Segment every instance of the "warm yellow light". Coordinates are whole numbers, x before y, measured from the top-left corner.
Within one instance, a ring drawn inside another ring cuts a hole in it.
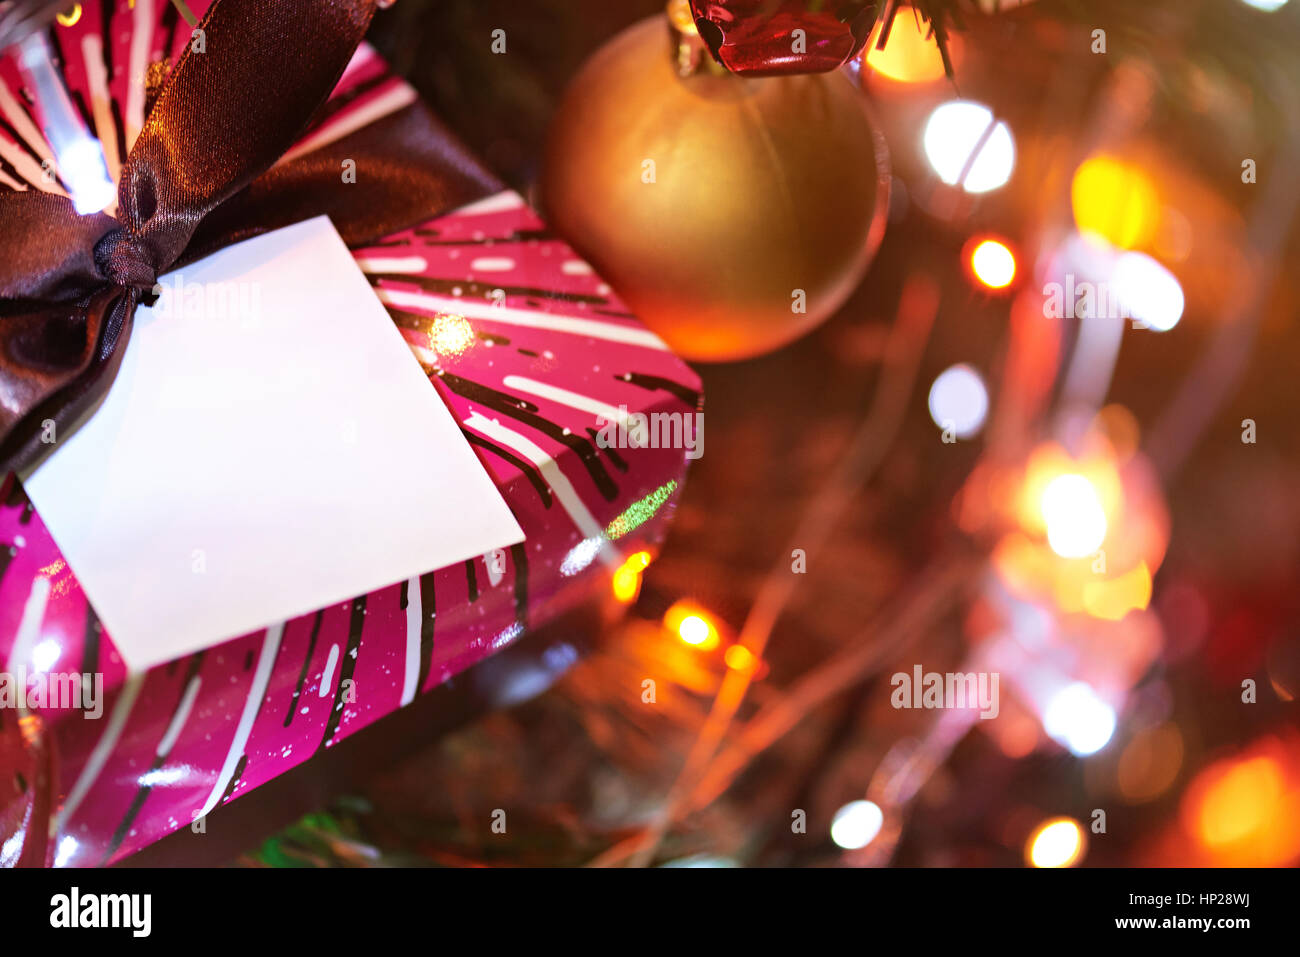
[[[1096,489],[1085,476],[1077,474],[1059,475],[1048,483],[1041,496],[1040,506],[1047,533],[1048,544],[1056,554],[1064,558],[1081,558],[1095,554],[1104,541],[1107,529],[1106,515]]]
[[[675,634],[685,643],[701,650],[711,650],[719,645],[720,637],[718,630],[706,612],[691,602],[679,601],[669,608],[664,617],[664,627]]]
[[[1079,824],[1070,818],[1056,818],[1043,823],[1031,836],[1026,846],[1026,859],[1032,866],[1040,868],[1060,868],[1073,866],[1082,856],[1084,848],[1084,833]]]
[[[1071,198],[1075,221],[1081,231],[1095,235],[1122,249],[1135,249],[1150,242],[1158,227],[1160,206],[1158,194],[1150,178],[1138,167],[1110,156],[1098,156],[1086,160],[1076,171],[1072,181]]]
[[[673,28],[688,37],[698,36],[698,30],[688,0],[669,0],[666,11]]]
[[[901,16],[895,19],[884,49],[877,49],[880,27],[873,31],[866,46],[865,64],[874,73],[902,83],[920,83],[936,81],[946,76],[943,61],[937,44],[928,24],[915,17]],[[953,43],[950,39],[950,54]]]
[[[1300,864],[1300,738],[1290,734],[1282,738],[1265,738],[1246,752],[1218,761],[1201,770],[1184,793],[1181,816],[1186,833],[1192,838],[1191,863],[1227,867],[1280,867]]]
[[[468,320],[463,316],[452,314],[439,314],[432,322],[428,335],[429,348],[441,356],[451,358],[462,354],[474,343],[474,332]]]
[[[1150,602],[1152,591],[1152,577],[1147,563],[1142,559],[1137,566],[1129,571],[1110,579],[1086,582],[1083,587],[1083,606],[1087,613],[1096,618],[1115,621],[1122,620],[1130,611],[1146,609]]]
[[[640,590],[643,570],[650,564],[651,556],[647,551],[640,551],[627,558],[625,562],[615,571],[611,583],[614,596],[619,602],[627,604],[635,600]]]
[[[971,254],[971,268],[977,279],[986,286],[993,289],[1003,289],[1011,284],[1016,274],[1016,261],[1014,255],[1008,246],[998,241],[990,239],[977,244]]]
[[[1104,449],[1095,450],[1076,459],[1055,443],[1045,443],[1034,450],[1027,461],[1020,491],[1015,497],[1017,517],[1024,530],[1030,533],[1045,533],[1047,529],[1042,503],[1044,492],[1053,481],[1067,474],[1076,474],[1084,477],[1097,495],[1107,521],[1117,520],[1122,513],[1124,494],[1112,453]]]
[[[725,653],[724,660],[728,667],[738,671],[745,671],[753,668],[757,660],[750,650],[743,645],[737,644],[729,647]]]
[[[679,623],[678,630],[680,636],[686,643],[697,646],[702,645],[707,641],[711,633],[711,629],[707,621],[696,615],[691,615],[686,617]]]
[[[1284,789],[1284,775],[1277,761],[1271,756],[1263,756],[1242,762],[1232,767],[1209,787],[1201,803],[1198,822],[1201,838],[1210,846],[1221,846],[1247,839],[1267,830],[1267,826],[1280,814]]]
[[[81,18],[83,11],[82,5],[78,2],[69,10],[56,14],[56,19],[59,24],[63,26],[68,27],[75,25]]]

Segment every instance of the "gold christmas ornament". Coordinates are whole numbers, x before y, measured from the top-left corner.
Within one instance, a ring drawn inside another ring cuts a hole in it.
[[[639,318],[683,357],[706,361],[738,360],[774,350],[811,330],[843,304],[860,280],[884,233],[888,183],[886,150],[861,93],[842,72],[748,79],[723,72],[710,60],[689,18],[671,16],[645,19],[617,36],[585,64],[564,96],[551,131],[542,183],[543,199],[554,227],[596,267]]]

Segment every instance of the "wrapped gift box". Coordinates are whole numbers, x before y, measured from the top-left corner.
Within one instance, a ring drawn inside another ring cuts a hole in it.
[[[655,550],[690,459],[681,447],[601,447],[600,422],[633,414],[693,415],[700,406],[699,378],[629,314],[613,292],[513,192],[504,191],[352,251],[524,530],[525,543],[363,595],[139,673],[130,673],[50,535],[15,480],[0,508],[0,660],[35,687],[43,675],[76,675],[103,686],[94,718],[68,700],[56,680],[33,711],[0,709],[0,736],[14,720],[28,737],[41,733],[44,772],[21,774],[17,797],[0,802],[0,863],[14,863],[22,849],[24,829],[48,827],[47,860],[62,867],[108,864],[179,829],[402,707],[424,692],[603,590],[629,557]],[[189,39],[172,6],[138,1],[109,14],[87,3],[80,23],[58,28],[69,87],[116,163],[143,117],[139,78],[147,66]],[[415,103],[414,93],[363,46],[319,119],[295,149],[299,155]],[[16,70],[0,64],[0,189],[21,187],[40,169]]]

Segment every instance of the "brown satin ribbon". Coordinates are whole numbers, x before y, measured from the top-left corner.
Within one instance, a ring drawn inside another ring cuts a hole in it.
[[[185,51],[162,90],[124,166],[118,190],[118,216],[77,216],[69,199],[32,190],[0,195],[0,475],[29,465],[53,447],[42,441],[44,421],[53,420],[58,438],[107,392],[124,350],[135,308],[163,272],[196,260],[234,242],[317,215],[329,215],[345,241],[352,245],[387,234],[502,188],[420,105],[410,107],[292,162],[275,166],[331,92],[365,33],[376,4],[370,0],[217,0],[199,26],[205,31],[206,52]],[[342,160],[356,161],[356,183],[342,183]]]

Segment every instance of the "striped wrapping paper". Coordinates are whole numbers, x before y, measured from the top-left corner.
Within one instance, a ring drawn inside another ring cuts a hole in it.
[[[688,465],[683,449],[603,449],[595,442],[598,418],[630,412],[694,413],[702,402],[698,377],[628,313],[617,297],[513,192],[504,192],[376,242],[353,253],[527,534],[522,545],[403,582],[221,644],[140,674],[130,674],[45,527],[17,485],[0,507],[0,661],[8,672],[103,674],[105,697],[102,718],[88,721],[75,709],[47,708],[38,715],[54,739],[49,832],[52,862],[62,867],[108,864],[190,823],[356,732],[604,588],[626,556],[658,545]],[[80,4],[50,30],[73,101],[101,142],[114,177],[144,122],[144,85],[150,64],[180,53],[190,29],[163,0]],[[415,103],[415,93],[363,45],[322,113],[290,155],[299,155]],[[0,57],[0,189],[63,189],[41,171],[50,154],[11,57]],[[35,782],[19,774],[24,786],[0,796],[0,865],[15,863],[23,842],[5,831],[38,804]],[[19,719],[13,711],[0,711],[0,724]]]

